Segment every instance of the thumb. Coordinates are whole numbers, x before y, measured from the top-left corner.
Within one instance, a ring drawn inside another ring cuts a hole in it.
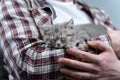
[[[107,44],[101,41],[89,41],[87,42],[88,46],[89,46],[95,49],[97,49],[101,51],[111,51],[112,50],[111,46],[110,46]]]

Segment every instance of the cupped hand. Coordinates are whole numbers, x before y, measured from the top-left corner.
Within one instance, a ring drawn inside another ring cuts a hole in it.
[[[59,59],[59,63],[65,65],[65,67],[61,68],[60,71],[61,73],[65,74],[67,79],[70,80],[120,80],[120,62],[116,56],[112,48],[108,45],[100,41],[92,41],[88,42],[88,45],[93,48],[100,50],[102,52],[98,55],[92,54],[88,52],[86,52],[76,49],[69,49],[67,50],[68,54],[72,55],[84,61],[82,61],[74,60],[66,58],[61,58]]]

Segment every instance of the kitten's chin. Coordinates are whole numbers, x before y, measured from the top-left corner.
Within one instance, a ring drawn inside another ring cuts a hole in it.
[[[64,47],[55,47],[55,49],[62,49]]]
[[[67,47],[65,46],[55,46],[55,49],[65,49]]]

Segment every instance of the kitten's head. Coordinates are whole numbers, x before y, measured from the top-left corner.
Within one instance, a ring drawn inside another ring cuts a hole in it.
[[[74,35],[73,30],[73,21],[71,20],[68,22],[67,22],[60,24],[53,25],[47,26],[42,26],[41,29],[42,35],[45,42],[49,47],[54,48],[62,48],[66,46],[70,39],[71,40],[72,39]]]

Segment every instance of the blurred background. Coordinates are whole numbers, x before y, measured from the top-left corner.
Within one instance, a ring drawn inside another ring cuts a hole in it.
[[[80,0],[87,3],[93,6],[98,7],[104,10],[105,10],[105,11],[109,16],[112,21],[113,24],[120,29],[120,0]]]

